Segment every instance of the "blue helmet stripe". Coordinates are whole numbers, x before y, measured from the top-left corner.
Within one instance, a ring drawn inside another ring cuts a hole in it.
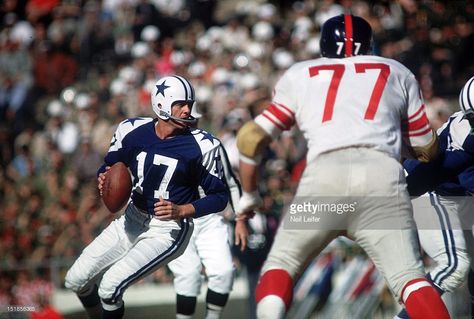
[[[187,83],[188,83],[190,90],[190,94],[191,100],[194,100],[195,98],[194,88],[193,87],[189,81],[185,78],[182,79]]]
[[[471,92],[471,86],[474,81],[474,77],[470,79],[469,84],[467,88],[466,97],[467,103],[468,103],[470,108],[474,111],[474,106],[473,108],[472,102],[470,98]]]
[[[174,75],[173,77],[177,78],[180,81],[184,88],[185,92],[185,100],[193,100],[194,102],[194,90],[192,86],[189,81],[184,78],[183,77]]]
[[[174,77],[180,81],[184,88],[185,94],[185,100],[188,100],[188,90],[185,83],[182,78],[181,78],[178,76],[172,76]]]

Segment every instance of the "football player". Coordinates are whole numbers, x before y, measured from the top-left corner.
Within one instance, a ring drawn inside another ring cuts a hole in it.
[[[139,117],[127,119],[120,123],[112,139],[109,150],[105,157],[103,166],[99,170],[98,187],[101,191],[107,172],[106,168],[118,162],[123,162],[130,170],[133,180],[132,194],[123,216],[113,221],[95,240],[86,247],[67,273],[65,280],[66,287],[75,291],[91,318],[121,318],[124,313],[123,293],[129,286],[180,255],[185,249],[193,230],[192,217],[198,217],[221,211],[226,207],[228,200],[228,191],[222,179],[222,167],[219,150],[219,141],[208,132],[188,128],[195,121],[190,114],[195,103],[193,86],[185,78],[175,75],[160,78],[156,83],[151,95],[151,105],[158,118]],[[207,196],[201,198],[198,191],[200,185]]]
[[[408,192],[413,196],[424,195],[413,200],[414,215],[418,228],[418,234],[422,248],[436,262],[436,266],[428,273],[427,278],[431,282],[440,295],[455,290],[465,281],[465,276],[469,269],[470,257],[474,257],[474,241],[472,231],[473,220],[472,213],[472,192],[474,188],[474,133],[474,77],[467,81],[460,93],[459,102],[461,111],[454,113],[442,127],[438,129],[439,144],[442,155],[435,161],[428,163],[421,163],[415,160],[408,160],[404,162],[404,166],[409,174],[407,178]],[[471,296],[474,296],[473,275],[469,279]],[[404,309],[395,318],[410,318]]]
[[[355,240],[365,251],[385,278],[392,293],[406,308],[412,318],[449,318],[449,314],[439,295],[426,278],[421,259],[410,199],[407,191],[403,168],[400,163],[402,144],[410,155],[422,161],[430,161],[437,156],[437,136],[430,127],[421,93],[414,75],[400,63],[391,59],[370,55],[372,31],[370,25],[363,18],[347,14],[331,18],[322,25],[320,44],[322,58],[296,63],[285,72],[275,86],[273,100],[269,107],[252,121],[245,124],[238,133],[237,143],[241,156],[239,169],[243,191],[239,206],[242,211],[250,211],[259,205],[260,199],[257,188],[257,166],[262,150],[273,139],[296,123],[302,131],[308,143],[307,165],[303,173],[292,204],[279,228],[263,269],[256,291],[257,313],[258,318],[283,318],[291,303],[293,287],[307,264],[334,238],[343,234]],[[345,213],[304,210],[322,203],[321,207],[354,207],[354,211]],[[306,229],[297,229],[297,223],[288,218],[296,214],[315,222]]]
[[[174,287],[177,295],[176,318],[180,319],[191,318],[195,312],[197,299],[203,281],[202,268],[203,264],[208,281],[208,287],[206,297],[206,319],[220,318],[232,288],[234,279],[234,266],[229,241],[229,227],[222,214],[210,214],[193,220],[194,230],[186,250],[180,257],[172,261],[168,265],[174,276]],[[234,211],[241,194],[240,184],[234,174],[226,152],[223,146],[219,145],[219,155],[223,164],[224,180],[230,192],[230,207]],[[235,243],[241,245],[241,249],[245,249],[246,244],[247,228],[244,216],[236,216]],[[195,106],[191,113],[192,117],[198,120],[202,115]],[[204,196],[203,190],[200,186],[200,195]]]

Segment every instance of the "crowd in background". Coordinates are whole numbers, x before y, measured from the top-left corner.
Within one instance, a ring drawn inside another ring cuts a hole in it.
[[[151,116],[150,91],[156,78],[175,72],[190,79],[195,87],[198,105],[204,116],[199,125],[221,138],[236,169],[238,165],[235,143],[235,133],[243,123],[268,105],[273,85],[283,71],[295,62],[319,56],[319,30],[325,19],[349,10],[369,21],[374,31],[374,54],[396,59],[408,67],[418,78],[433,127],[438,128],[457,107],[457,96],[461,87],[474,73],[474,6],[473,1],[409,0],[340,0],[267,1],[129,0],[3,0],[0,6],[0,253],[0,305],[25,304],[25,295],[33,295],[26,304],[45,305],[44,296],[50,296],[54,285],[61,286],[65,269],[114,216],[105,209],[96,191],[96,171],[102,162],[117,123],[128,117]],[[277,217],[290,200],[304,164],[305,148],[298,129],[287,132],[268,150],[262,171],[265,177],[260,189],[265,196],[261,212]],[[153,275],[156,282],[170,281],[169,275],[163,270]],[[59,260],[59,276],[51,278],[51,262]]]

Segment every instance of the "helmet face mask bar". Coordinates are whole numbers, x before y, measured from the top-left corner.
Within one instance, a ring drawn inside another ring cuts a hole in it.
[[[471,128],[470,134],[474,136],[474,77],[471,77],[465,84],[462,89],[459,96],[459,102],[460,108],[464,115],[464,119],[466,119],[469,121]]]
[[[176,117],[172,115],[172,107],[177,104],[188,104],[192,110],[195,104],[195,92],[190,82],[183,77],[175,75],[171,75],[159,79],[155,84],[151,94],[151,101],[153,110],[159,118],[166,121],[170,119],[176,121],[191,124],[196,122],[196,119],[191,115],[185,119]]]
[[[357,55],[366,55],[371,51],[372,35],[372,29],[367,21],[360,17],[347,14],[341,14],[327,20],[322,27],[320,41],[321,54],[323,57],[334,58],[342,58]]]

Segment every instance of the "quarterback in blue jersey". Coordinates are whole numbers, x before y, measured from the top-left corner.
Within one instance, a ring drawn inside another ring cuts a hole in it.
[[[461,285],[469,268],[470,259],[474,258],[474,240],[472,230],[473,221],[472,210],[474,182],[474,76],[464,86],[460,94],[459,101],[461,111],[454,113],[438,131],[441,156],[435,161],[431,163],[421,163],[415,160],[406,160],[404,166],[409,175],[407,177],[408,190],[412,196],[422,196],[413,200],[414,214],[417,223],[420,242],[426,253],[436,261],[436,266],[429,272],[428,277],[440,294],[452,291]],[[472,296],[474,296],[474,273],[471,269],[469,287]],[[404,310],[396,318],[409,318]]]
[[[76,292],[87,312],[91,318],[122,318],[124,313],[123,293],[132,284],[182,254],[188,243],[193,230],[192,218],[221,211],[226,207],[228,200],[228,191],[222,179],[222,166],[218,150],[220,142],[208,132],[188,127],[196,120],[190,115],[194,103],[194,90],[190,82],[180,76],[168,76],[158,80],[151,95],[152,108],[159,118],[138,118],[128,119],[120,123],[112,139],[108,154],[105,157],[103,166],[99,169],[98,188],[102,189],[108,167],[118,162],[123,162],[130,170],[133,181],[131,198],[122,216],[111,223],[92,243],[87,246],[68,272],[65,279],[66,287]],[[198,190],[201,186],[206,196],[201,198]]]

